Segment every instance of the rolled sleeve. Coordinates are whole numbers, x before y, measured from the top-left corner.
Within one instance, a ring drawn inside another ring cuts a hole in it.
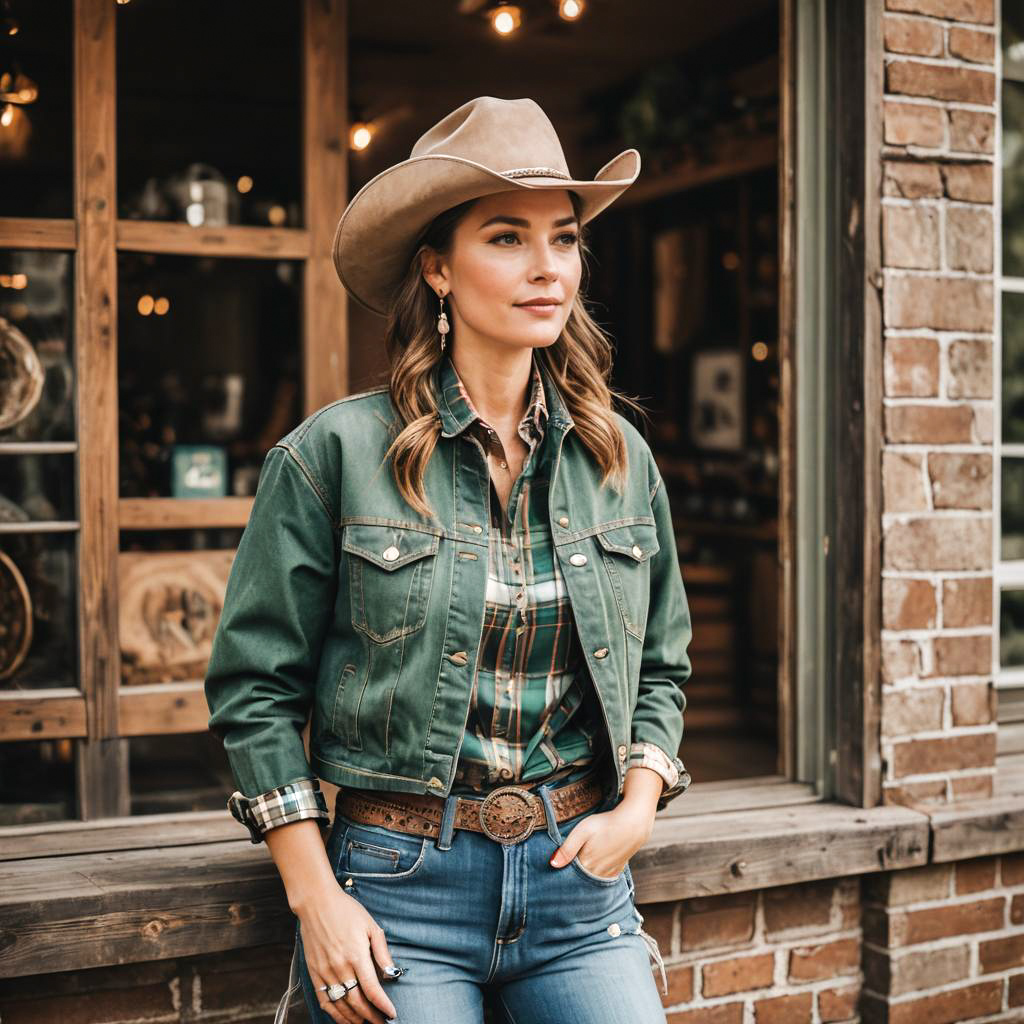
[[[330,818],[325,798],[317,779],[303,779],[281,786],[252,798],[247,798],[238,790],[228,799],[228,807],[232,815],[248,829],[253,843],[263,842],[266,832],[273,828],[307,819],[316,819],[322,828],[329,824]]]

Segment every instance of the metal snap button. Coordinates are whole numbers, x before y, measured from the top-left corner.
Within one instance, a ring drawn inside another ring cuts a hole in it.
[[[569,561],[576,566],[582,566],[586,564],[588,560],[586,555],[582,553],[575,553],[570,556]]]
[[[455,651],[449,657],[452,662],[459,665],[465,665],[468,661],[468,655],[466,651]]]
[[[624,744],[618,746],[617,751],[620,760],[625,760],[627,752],[627,748]]]
[[[478,525],[474,525],[473,528],[474,533],[478,534],[482,532],[482,526]]]
[[[431,788],[444,788],[444,783],[439,778],[435,777],[431,777],[427,785]]]
[[[383,559],[387,561],[393,561],[397,559],[400,553],[398,548],[392,545],[385,549],[382,553]]]
[[[615,937],[619,936],[621,932],[621,926],[617,923],[611,923],[607,928],[608,933],[612,936]]]
[[[559,517],[558,522],[560,526],[567,527],[569,524],[569,520],[567,516],[564,515]]]
[[[632,554],[638,559],[642,557],[643,551],[638,545],[633,545],[632,549]]]
[[[594,657],[600,659],[605,658],[609,652],[609,649],[605,647],[601,647],[594,651]]]

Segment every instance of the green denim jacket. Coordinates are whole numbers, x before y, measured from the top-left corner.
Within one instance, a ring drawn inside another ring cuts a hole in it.
[[[383,458],[394,413],[386,386],[328,403],[279,441],[266,456],[249,520],[234,559],[204,684],[212,732],[222,739],[238,789],[248,798],[300,779],[322,778],[339,786],[447,795],[452,787],[475,675],[485,604],[490,489],[486,457],[478,441],[455,436],[463,426],[438,390],[436,369],[432,379],[442,430],[423,481],[436,518],[427,520],[404,501]],[[676,755],[682,736],[691,624],[664,483],[646,441],[629,421],[615,413],[628,448],[628,479],[623,494],[599,485],[599,470],[577,435],[556,384],[541,363],[554,447],[549,519],[587,667],[596,686],[616,763],[621,795],[631,742],[653,742],[674,759],[682,780],[659,799],[659,810],[688,786],[690,777]],[[311,711],[310,761],[300,734]]]

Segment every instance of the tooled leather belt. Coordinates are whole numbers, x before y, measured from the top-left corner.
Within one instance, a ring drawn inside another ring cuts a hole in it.
[[[527,838],[535,828],[546,824],[543,802],[540,795],[524,786],[508,785],[492,790],[485,799],[457,796],[454,826],[480,832],[505,845],[515,844]],[[438,838],[445,799],[428,794],[415,794],[376,790],[341,789],[338,794],[336,809],[346,817],[359,823],[378,825],[397,831],[434,838]],[[557,822],[561,823],[599,804],[604,796],[604,788],[598,772],[593,772],[580,780],[548,791]]]

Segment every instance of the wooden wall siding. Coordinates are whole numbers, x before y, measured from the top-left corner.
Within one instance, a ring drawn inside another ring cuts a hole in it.
[[[994,277],[993,183],[996,116],[994,58],[998,41],[993,0],[886,0],[884,19],[884,67],[882,221],[884,327],[882,425],[881,745],[884,801],[895,803],[938,803],[992,795],[996,764],[995,695],[992,680],[992,494]]]

